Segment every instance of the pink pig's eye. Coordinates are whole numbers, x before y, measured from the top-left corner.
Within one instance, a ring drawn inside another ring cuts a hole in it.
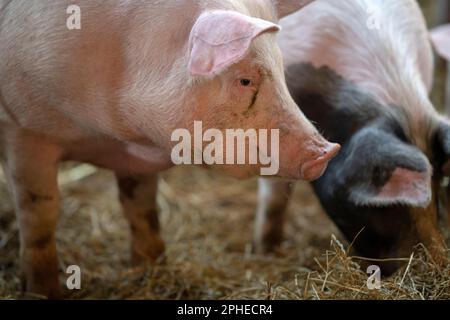
[[[241,85],[245,87],[246,87],[250,86],[252,82],[250,81],[252,80],[246,79],[241,79],[240,82]]]

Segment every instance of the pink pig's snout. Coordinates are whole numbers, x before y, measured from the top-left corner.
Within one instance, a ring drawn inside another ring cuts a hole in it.
[[[328,165],[328,162],[335,157],[338,153],[341,147],[339,144],[331,143],[327,143],[327,145],[320,148],[319,154],[320,155],[313,160],[309,160],[302,165],[300,170],[302,179],[306,180],[311,181],[315,180],[321,177],[324,173]]]

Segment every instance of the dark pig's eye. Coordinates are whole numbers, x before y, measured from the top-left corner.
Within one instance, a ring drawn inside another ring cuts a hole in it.
[[[241,85],[245,87],[250,86],[252,82],[250,81],[252,80],[246,79],[241,79],[240,82]]]

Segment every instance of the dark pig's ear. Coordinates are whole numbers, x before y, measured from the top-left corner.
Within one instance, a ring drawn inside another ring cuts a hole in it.
[[[414,146],[403,141],[394,134],[379,128],[365,128],[358,132],[352,139],[345,150],[344,159],[342,163],[342,168],[339,172],[337,178],[342,189],[347,191],[350,199],[356,206],[374,206],[407,205],[417,207],[425,207],[431,202],[431,183],[432,171],[430,163],[424,154]]]

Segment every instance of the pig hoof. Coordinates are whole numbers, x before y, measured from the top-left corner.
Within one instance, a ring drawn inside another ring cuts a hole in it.
[[[158,237],[150,241],[143,243],[133,245],[131,255],[131,262],[132,266],[137,267],[149,263],[153,264],[156,263],[160,263],[164,262],[165,258],[164,251],[165,253],[165,246],[163,240]]]

